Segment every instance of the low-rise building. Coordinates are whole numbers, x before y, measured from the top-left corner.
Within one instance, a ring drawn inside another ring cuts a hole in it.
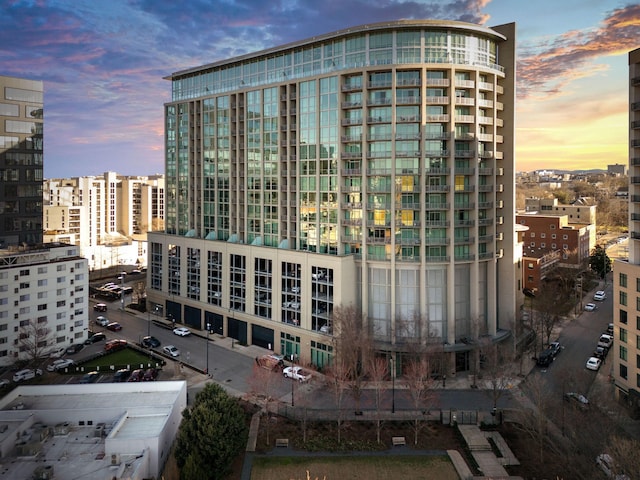
[[[152,382],[27,386],[19,386],[0,399],[0,458],[3,478],[17,480],[58,478],[63,479],[80,478],[84,480],[123,479],[139,480],[159,477],[179,428],[182,412],[187,406],[187,384],[183,381]]]

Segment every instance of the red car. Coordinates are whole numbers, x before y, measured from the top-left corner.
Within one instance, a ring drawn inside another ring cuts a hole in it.
[[[143,381],[143,378],[145,373],[143,369],[135,369],[131,374],[127,381],[128,382],[139,382]]]
[[[117,322],[111,322],[105,327],[109,330],[114,331],[118,331],[122,330],[122,326]]]
[[[155,381],[158,376],[159,372],[159,370],[155,368],[148,368],[144,373],[143,378],[142,376],[142,381]]]
[[[119,339],[115,339],[107,342],[106,343],[104,349],[107,352],[111,351],[115,351],[123,348],[127,346],[127,341],[125,340]]]

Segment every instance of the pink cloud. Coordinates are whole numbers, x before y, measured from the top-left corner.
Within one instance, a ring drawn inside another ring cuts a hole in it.
[[[640,34],[640,5],[635,4],[615,10],[604,20],[599,28],[588,32],[573,30],[559,36],[552,44],[544,46],[539,53],[521,56],[518,65],[518,92],[520,97],[525,98],[537,92],[543,96],[556,96],[569,82],[592,74],[603,67],[595,67],[589,62],[597,57],[619,55],[637,47]]]

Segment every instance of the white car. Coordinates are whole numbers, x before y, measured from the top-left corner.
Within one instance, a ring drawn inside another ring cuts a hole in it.
[[[599,301],[603,301],[606,297],[606,293],[603,291],[596,291],[596,292],[593,297],[594,300]]]
[[[74,365],[76,363],[71,359],[58,359],[60,360],[55,360],[52,364],[48,365],[46,369],[50,372],[62,370],[65,368],[69,367]]]
[[[283,376],[286,378],[291,378],[298,381],[302,383],[309,381],[311,378],[311,373],[302,369],[302,367],[295,366],[293,367],[287,367],[283,369]]]
[[[602,361],[601,359],[595,357],[591,357],[587,360],[586,364],[586,368],[590,370],[596,371],[600,368]]]
[[[174,334],[180,336],[187,336],[191,334],[191,332],[188,328],[184,327],[177,327],[179,328],[175,328],[173,331]]]
[[[587,303],[584,308],[584,310],[589,312],[594,311],[595,311],[597,307],[596,306],[594,303]]]
[[[49,353],[49,357],[52,358],[59,358],[65,354],[66,348],[67,347],[59,347],[57,348],[56,348]]]
[[[10,383],[11,382],[7,379],[0,379],[0,388],[2,388],[9,385]]]
[[[95,321],[95,323],[99,325],[104,327],[111,323],[109,319],[103,316],[98,316]]]
[[[168,345],[163,348],[164,352],[172,357],[176,357],[180,355],[180,352],[178,348],[172,345]]]
[[[16,382],[33,379],[37,376],[41,376],[43,373],[41,369],[35,369],[37,370],[29,369],[24,369],[17,372],[13,374],[13,381]]]

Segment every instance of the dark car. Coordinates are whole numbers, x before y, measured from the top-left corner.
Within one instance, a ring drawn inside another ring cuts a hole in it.
[[[132,372],[127,381],[128,382],[141,382],[144,376],[144,370],[140,369],[137,369]]]
[[[122,330],[122,326],[117,322],[111,322],[105,327],[109,330],[114,331],[118,331]]]
[[[155,381],[157,378],[159,374],[159,370],[155,368],[150,368],[145,371],[143,376],[142,381]]]
[[[86,340],[84,341],[85,345],[90,345],[97,342],[102,341],[106,339],[106,335],[103,333],[96,333],[92,335]]]
[[[603,360],[604,360],[608,352],[608,348],[607,350],[606,348],[598,345],[594,351],[593,356],[594,356]]]
[[[113,379],[114,382],[125,382],[129,378],[131,374],[131,370],[124,368],[126,369],[121,369],[115,372]]]
[[[155,348],[160,347],[161,343],[156,337],[150,336],[146,336],[142,339],[141,343],[143,347],[148,348]]]
[[[554,360],[555,357],[554,352],[552,349],[546,349],[539,354],[536,362],[538,366],[545,367],[549,366]]]
[[[97,381],[99,377],[99,372],[97,371],[93,371],[87,373],[81,378],[80,383],[85,384],[89,383],[93,383]]]
[[[562,348],[561,344],[558,342],[551,342],[548,347],[553,353],[554,357],[558,355],[561,352]]]
[[[69,354],[74,354],[80,352],[84,347],[84,345],[82,344],[73,344],[69,346],[68,346],[66,350],[66,353]]]

